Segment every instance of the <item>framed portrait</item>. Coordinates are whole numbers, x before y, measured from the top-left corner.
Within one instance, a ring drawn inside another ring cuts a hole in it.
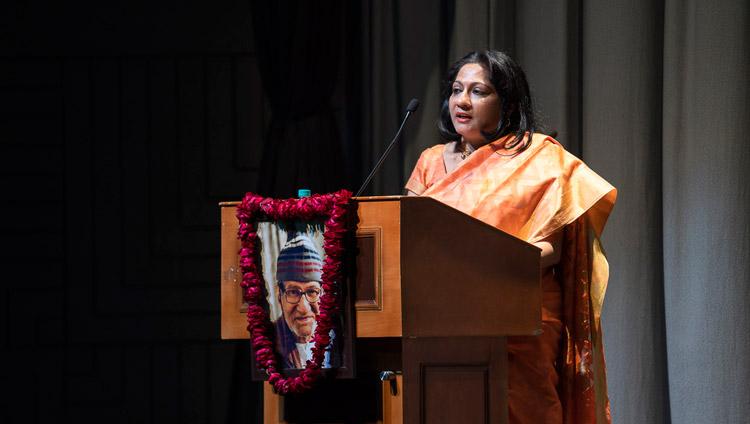
[[[262,279],[268,318],[270,325],[266,333],[274,341],[276,361],[284,377],[288,378],[298,376],[312,359],[316,335],[320,334],[318,323],[321,301],[326,294],[324,279],[327,254],[325,245],[326,224],[331,217],[320,215],[311,217],[275,219],[263,213],[258,213],[251,222],[257,237],[254,255],[258,274],[262,275]],[[342,278],[336,284],[336,313],[332,315],[332,327],[328,334],[330,341],[326,347],[321,367],[324,375],[346,378],[354,378],[354,366],[353,349],[354,342],[353,307],[347,278]],[[256,352],[253,348],[252,361],[252,380],[268,380],[267,372],[257,366]]]

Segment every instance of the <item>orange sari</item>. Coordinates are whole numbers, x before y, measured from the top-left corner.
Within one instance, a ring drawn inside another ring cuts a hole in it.
[[[442,145],[437,145],[423,152],[406,186],[411,192],[431,197],[530,243],[538,242],[560,231],[564,234],[562,255],[558,266],[542,270],[542,336],[509,336],[509,421],[513,423],[609,423],[610,419],[600,321],[600,312],[608,278],[608,265],[599,238],[616,198],[616,190],[550,137],[535,133],[529,148],[518,154],[502,149],[506,137],[479,148],[450,172],[446,172]]]

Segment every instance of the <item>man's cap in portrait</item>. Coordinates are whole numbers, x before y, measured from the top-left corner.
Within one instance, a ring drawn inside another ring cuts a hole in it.
[[[296,281],[301,282],[318,281],[322,281],[322,260],[311,239],[306,233],[290,233],[288,239],[279,254],[277,262],[277,282],[282,283],[286,281]]]

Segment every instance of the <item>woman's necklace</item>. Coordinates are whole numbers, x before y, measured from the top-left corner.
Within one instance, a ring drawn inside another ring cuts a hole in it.
[[[473,151],[469,145],[464,141],[462,141],[460,145],[461,146],[461,150],[460,155],[462,160],[464,160],[470,156]]]

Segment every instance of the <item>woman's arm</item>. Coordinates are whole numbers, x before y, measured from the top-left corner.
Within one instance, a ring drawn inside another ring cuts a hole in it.
[[[557,264],[561,258],[561,254],[563,237],[563,231],[559,230],[546,238],[532,244],[542,250],[541,255],[541,269]]]

